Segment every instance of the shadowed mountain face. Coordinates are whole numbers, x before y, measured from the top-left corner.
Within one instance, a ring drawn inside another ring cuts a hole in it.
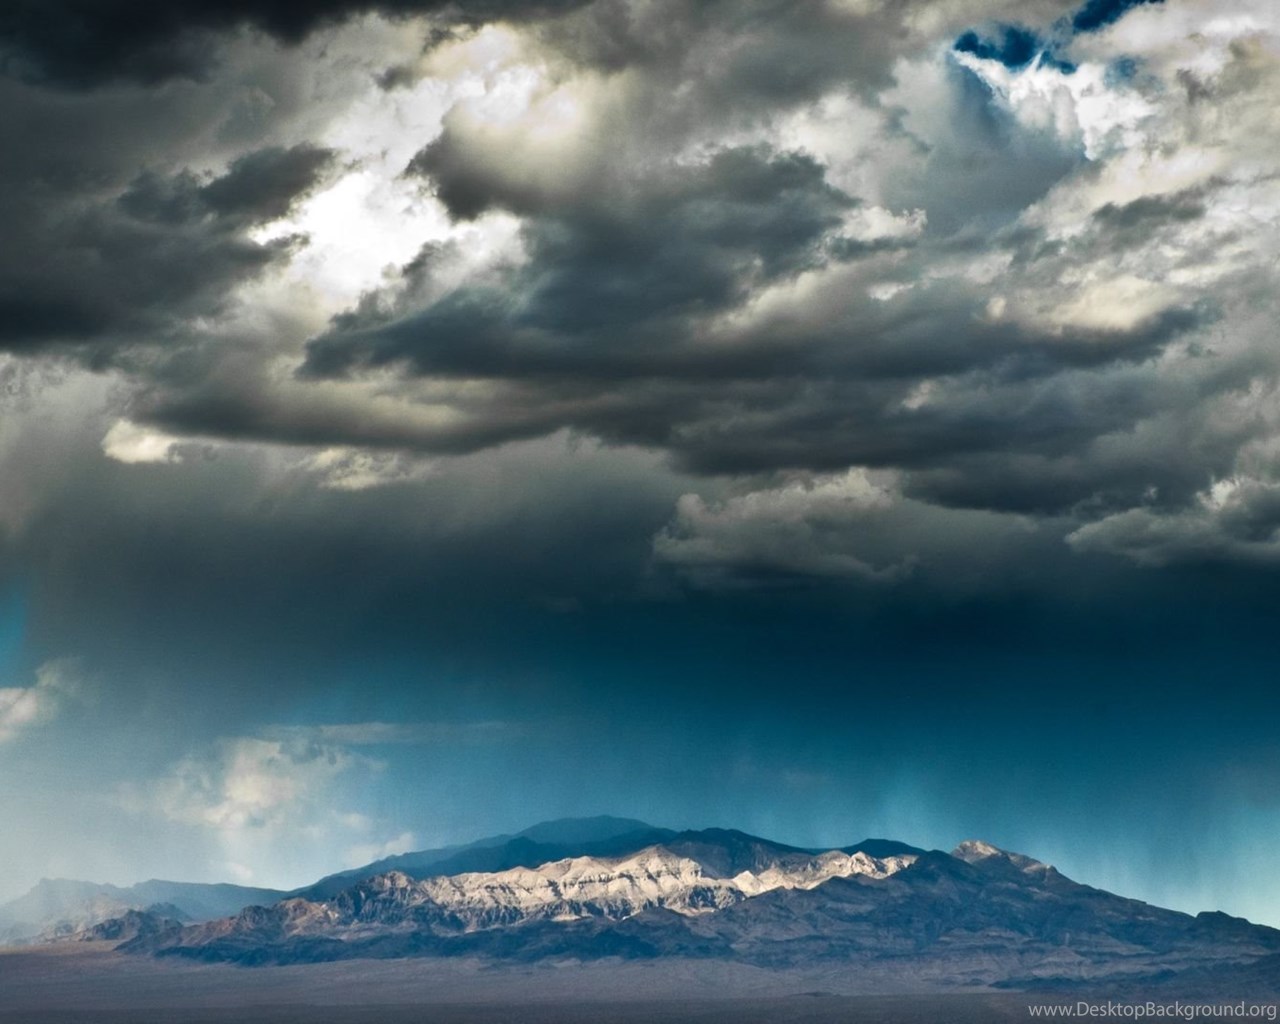
[[[356,958],[479,956],[504,961],[692,958],[728,960],[763,968],[849,965],[909,986],[1043,986],[1167,979],[1189,972],[1235,969],[1280,953],[1280,932],[1221,914],[1186,915],[1076,884],[1046,864],[978,842],[963,843],[950,855],[880,840],[829,851],[803,850],[729,830],[674,832],[644,828],[609,837],[582,839],[576,856],[531,863],[539,850],[569,845],[520,836],[449,853],[439,862],[517,864],[415,877],[401,870],[374,874],[330,896],[295,897],[200,925],[133,921],[122,951],[244,964],[297,963]]]
[[[548,862],[582,856],[610,858],[623,856],[657,844],[696,858],[700,855],[727,871],[731,863],[741,865],[730,874],[768,861],[782,853],[820,853],[774,843],[731,830],[715,829],[682,832],[655,827],[634,819],[603,816],[583,819],[565,819],[538,824],[517,834],[491,837],[469,844],[390,856],[363,866],[330,875],[309,886],[293,891],[287,895],[316,901],[335,897],[357,882],[380,874],[399,872],[416,879],[475,872],[499,872],[517,868],[533,868]],[[889,840],[871,839],[841,850],[845,853],[863,852],[881,858],[923,852],[912,846]]]
[[[545,821],[515,834],[490,837],[466,844],[389,856],[369,864],[330,875],[309,886],[293,891],[288,895],[310,899],[321,899],[335,896],[356,882],[376,875],[396,871],[418,878],[478,871],[500,871],[518,867],[532,867],[558,859],[587,854],[605,856],[633,851],[675,835],[671,830],[656,828],[639,820],[605,816]]]

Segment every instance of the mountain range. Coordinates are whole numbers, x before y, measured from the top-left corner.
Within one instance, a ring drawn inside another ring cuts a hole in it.
[[[110,892],[111,901],[136,903],[106,917],[101,895],[85,889],[90,901],[54,922],[27,920],[45,936],[109,941],[124,953],[245,964],[291,964],[359,958],[476,957],[502,962],[693,959],[720,960],[778,969],[825,964],[852,969],[896,987],[1061,987],[1120,983],[1160,986],[1214,972],[1269,972],[1280,959],[1280,932],[1220,913],[1183,914],[1082,885],[1032,858],[970,840],[947,854],[880,839],[832,849],[800,849],[728,829],[673,831],[627,819],[599,818],[556,822],[462,846],[400,855],[330,876],[290,893],[156,882]],[[43,882],[30,894],[0,909],[0,922],[11,920],[46,896],[88,884]]]
[[[211,884],[150,880],[126,887],[77,880],[45,878],[21,897],[0,906],[0,943],[12,943],[74,935],[131,911],[145,911],[183,922],[199,922],[234,914],[251,905],[273,903],[289,894],[279,890],[221,883]]]

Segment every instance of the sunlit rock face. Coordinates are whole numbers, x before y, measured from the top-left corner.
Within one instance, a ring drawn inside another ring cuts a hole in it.
[[[1280,951],[1280,932],[1223,915],[1188,916],[1081,885],[1035,859],[970,840],[950,854],[909,850],[876,857],[862,850],[803,851],[728,831],[693,832],[616,857],[582,856],[494,872],[467,872],[416,879],[399,870],[373,875],[325,899],[290,898],[225,919],[184,928],[151,923],[118,947],[128,952],[252,964],[319,961],[352,957],[479,956],[500,962],[621,957],[625,959],[712,958],[777,969],[842,964],[872,971],[894,986],[1063,985],[1176,977],[1179,972],[1246,966]]]

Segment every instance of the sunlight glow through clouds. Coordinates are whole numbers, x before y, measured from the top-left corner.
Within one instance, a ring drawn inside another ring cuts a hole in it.
[[[108,458],[127,464],[181,462],[181,456],[175,449],[182,439],[171,436],[125,419],[117,419],[103,438],[101,444],[103,452]]]
[[[285,280],[309,287],[323,303],[325,315],[333,315],[354,303],[362,294],[384,283],[387,273],[408,264],[427,242],[456,241],[459,254],[457,278],[497,258],[516,256],[518,219],[498,213],[468,224],[453,225],[443,205],[416,179],[404,173],[413,156],[440,134],[446,112],[462,108],[471,119],[499,125],[522,118],[543,87],[543,73],[529,65],[512,65],[514,40],[504,30],[486,29],[472,38],[446,47],[423,69],[427,75],[410,88],[383,88],[373,84],[336,117],[320,141],[335,150],[346,171],[327,187],[302,202],[291,216],[264,225],[253,236],[258,243],[299,234],[306,236],[307,244],[291,261]],[[561,125],[573,116],[573,101],[554,92],[543,96],[548,124]]]

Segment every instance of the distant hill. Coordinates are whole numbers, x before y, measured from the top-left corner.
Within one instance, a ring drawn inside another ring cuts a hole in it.
[[[0,942],[19,942],[41,937],[54,937],[73,934],[120,916],[129,910],[144,911],[159,907],[187,922],[200,922],[234,914],[252,904],[272,904],[285,895],[283,891],[218,883],[212,884],[150,880],[126,887],[68,879],[43,879],[26,894],[0,906]]]

